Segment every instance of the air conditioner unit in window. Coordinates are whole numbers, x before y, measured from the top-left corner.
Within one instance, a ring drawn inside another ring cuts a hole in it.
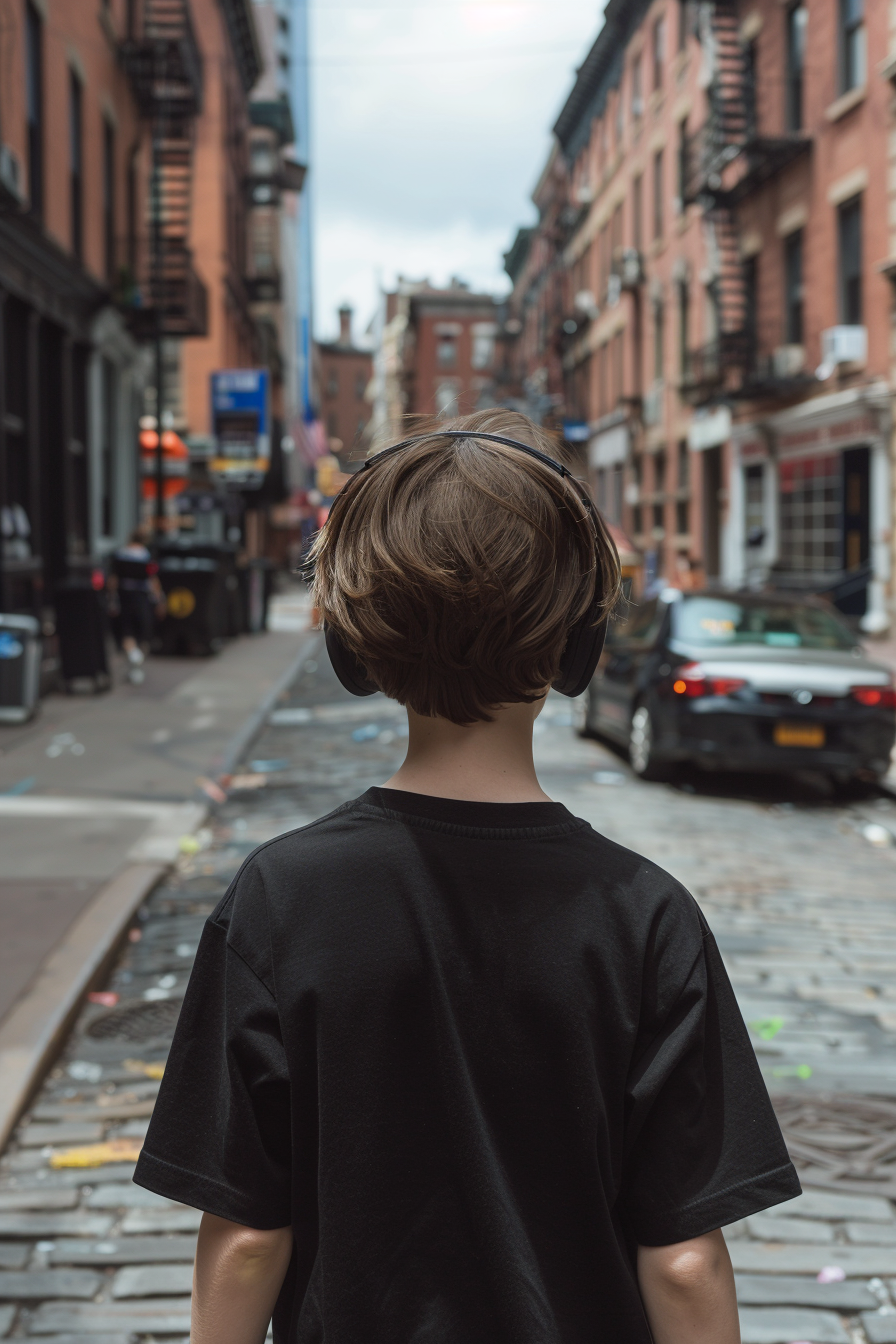
[[[663,409],[663,382],[656,382],[644,395],[642,405],[642,418],[645,426],[655,426],[661,422]]]
[[[775,377],[783,380],[797,377],[803,372],[805,364],[805,353],[803,345],[793,344],[788,344],[776,348],[773,353],[772,362]]]
[[[867,357],[867,327],[858,325],[840,325],[822,331],[822,349],[823,365],[836,366],[843,363],[864,362]]]
[[[0,144],[0,186],[21,205],[23,198],[20,161],[14,152],[6,145]]]

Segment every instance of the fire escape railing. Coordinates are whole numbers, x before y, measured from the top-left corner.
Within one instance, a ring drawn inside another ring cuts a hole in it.
[[[152,168],[145,228],[123,243],[118,258],[116,298],[138,336],[145,338],[201,336],[208,332],[207,293],[193,267],[190,232],[195,118],[202,109],[202,60],[192,23],[189,0],[129,0],[126,37],[120,42],[120,57],[142,116],[149,122],[152,142]]]
[[[772,359],[762,360],[758,353],[755,318],[744,262],[741,256],[737,209],[740,203],[810,146],[809,138],[799,133],[770,137],[759,133],[755,71],[740,37],[740,15],[737,0],[717,0],[702,8],[701,40],[711,65],[707,120],[688,141],[684,152],[683,197],[685,204],[699,202],[703,207],[714,279],[709,287],[716,311],[717,335],[704,349],[690,351],[681,391],[695,404],[722,396],[739,399],[787,394],[795,380],[777,377]]]

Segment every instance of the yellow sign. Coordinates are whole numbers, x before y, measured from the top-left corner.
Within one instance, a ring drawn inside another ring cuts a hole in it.
[[[188,588],[176,588],[167,594],[167,608],[168,614],[177,619],[183,619],[191,615],[195,609],[196,603],[195,594]]]

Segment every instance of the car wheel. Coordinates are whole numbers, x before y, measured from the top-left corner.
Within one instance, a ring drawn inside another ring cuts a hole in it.
[[[641,704],[636,707],[632,716],[629,738],[629,759],[634,771],[640,778],[651,781],[661,781],[669,778],[671,771],[667,764],[656,759],[654,725],[647,705]]]

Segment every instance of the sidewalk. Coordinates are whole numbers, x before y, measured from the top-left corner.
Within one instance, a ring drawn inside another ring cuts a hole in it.
[[[233,641],[213,660],[149,659],[144,685],[117,684],[111,692],[95,696],[49,696],[31,724],[0,730],[0,1002],[0,1110],[17,1073],[33,1068],[35,1052],[46,1052],[105,955],[113,950],[121,923],[178,854],[181,839],[201,827],[215,779],[230,770],[292,672],[308,633],[308,607],[303,593],[275,600],[269,633]]]

